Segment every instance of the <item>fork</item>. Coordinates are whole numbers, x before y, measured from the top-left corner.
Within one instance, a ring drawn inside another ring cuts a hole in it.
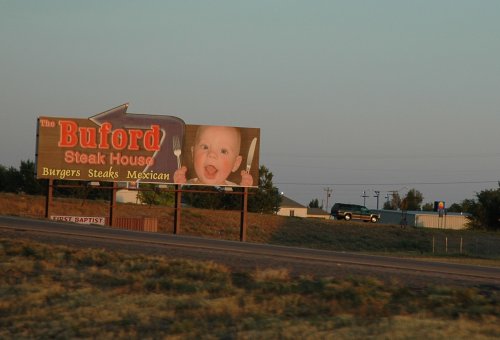
[[[178,169],[181,168],[181,162],[180,157],[182,152],[181,149],[181,143],[179,138],[180,137],[176,135],[174,136],[173,137],[173,152],[176,157],[177,157],[177,161]]]

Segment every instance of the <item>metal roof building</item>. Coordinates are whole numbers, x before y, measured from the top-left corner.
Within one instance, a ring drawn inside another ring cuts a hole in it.
[[[406,226],[449,229],[467,229],[468,218],[469,214],[449,213],[440,215],[436,212],[424,211],[406,211],[380,210],[381,218],[380,223],[404,225],[406,220]]]

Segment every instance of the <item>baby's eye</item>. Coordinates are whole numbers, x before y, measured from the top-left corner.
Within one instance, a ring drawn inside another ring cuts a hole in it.
[[[227,149],[221,149],[221,154],[226,155],[230,154],[229,153],[229,150]]]
[[[200,144],[199,147],[201,150],[208,150],[208,145],[206,144]]]

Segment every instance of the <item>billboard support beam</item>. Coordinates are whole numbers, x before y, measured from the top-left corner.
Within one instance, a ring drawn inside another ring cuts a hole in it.
[[[113,185],[111,189],[111,193],[109,211],[109,221],[108,225],[112,227],[113,225],[114,207],[116,206],[116,194],[117,186],[116,182],[113,182]]]
[[[247,219],[248,193],[248,189],[249,188],[245,187],[244,190],[242,197],[242,206],[240,222],[240,240],[241,242],[245,242],[246,240],[247,224]]]
[[[180,232],[181,216],[181,203],[182,195],[181,186],[179,185],[175,185],[175,195],[174,216],[174,229],[173,233],[175,234],[179,234]]]
[[[50,208],[52,203],[53,193],[53,179],[49,179],[48,181],[47,188],[45,206],[45,218],[49,218],[50,214]]]

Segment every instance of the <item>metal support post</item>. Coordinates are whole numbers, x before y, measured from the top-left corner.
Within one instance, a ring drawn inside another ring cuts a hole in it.
[[[114,181],[111,190],[110,200],[109,213],[109,220],[108,225],[112,227],[113,225],[114,207],[115,209],[116,203],[116,195],[117,185]]]
[[[45,218],[49,218],[50,216],[50,208],[52,204],[53,194],[53,179],[49,179],[48,182],[46,195],[45,208]]]
[[[242,197],[242,206],[240,224],[240,240],[241,242],[245,242],[246,240],[247,224],[247,216],[248,196],[248,188],[246,187],[245,186],[244,191]]]
[[[179,185],[175,185],[175,193],[174,214],[174,234],[179,234],[180,232],[181,218],[181,209],[182,205],[181,201],[182,199],[182,195],[181,186]]]

